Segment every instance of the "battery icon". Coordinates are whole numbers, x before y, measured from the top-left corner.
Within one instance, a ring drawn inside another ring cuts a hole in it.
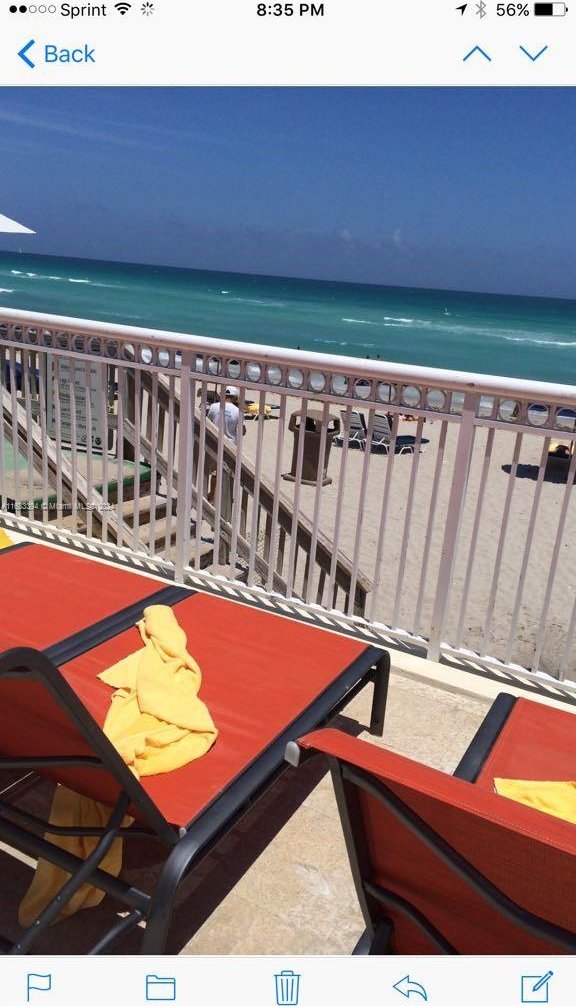
[[[549,3],[534,3],[534,12],[535,16],[565,16],[568,11],[568,8],[564,2],[553,2]]]

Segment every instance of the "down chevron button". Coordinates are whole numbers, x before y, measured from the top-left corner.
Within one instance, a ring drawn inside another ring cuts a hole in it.
[[[531,54],[522,44],[519,48],[532,62],[536,62],[543,54],[548,49],[548,45],[545,45],[539,52],[534,55]]]

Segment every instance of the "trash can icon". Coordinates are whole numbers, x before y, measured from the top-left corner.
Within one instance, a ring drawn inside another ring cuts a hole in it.
[[[299,998],[299,988],[300,974],[297,974],[290,970],[285,970],[275,975],[276,991],[276,1000],[277,1006],[298,1006]]]

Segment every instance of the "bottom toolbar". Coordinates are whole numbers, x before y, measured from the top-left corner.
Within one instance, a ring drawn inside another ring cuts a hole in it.
[[[387,1006],[424,1002],[439,1006],[483,1006],[491,998],[501,1006],[548,1003],[563,1006],[573,1003],[576,980],[576,958],[434,957],[223,957],[182,956],[155,958],[128,957],[80,958],[3,958],[0,973],[1,1001],[9,1006],[35,1002],[39,1006],[76,1006],[81,997],[83,1006],[102,1006],[102,1002],[138,1006],[153,1002],[189,1003],[198,999],[236,1006],[322,1006],[329,1001],[332,1006],[344,1006],[361,1001]]]

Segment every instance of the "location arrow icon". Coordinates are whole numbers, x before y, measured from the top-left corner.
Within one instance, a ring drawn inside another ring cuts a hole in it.
[[[404,997],[408,998],[412,995],[416,995],[421,996],[424,1001],[427,1001],[427,994],[425,988],[419,983],[411,981],[409,975],[405,975],[400,981],[393,985],[394,989],[401,993]]]
[[[455,9],[460,11],[463,16],[468,5],[467,3],[464,4],[458,7]]]

